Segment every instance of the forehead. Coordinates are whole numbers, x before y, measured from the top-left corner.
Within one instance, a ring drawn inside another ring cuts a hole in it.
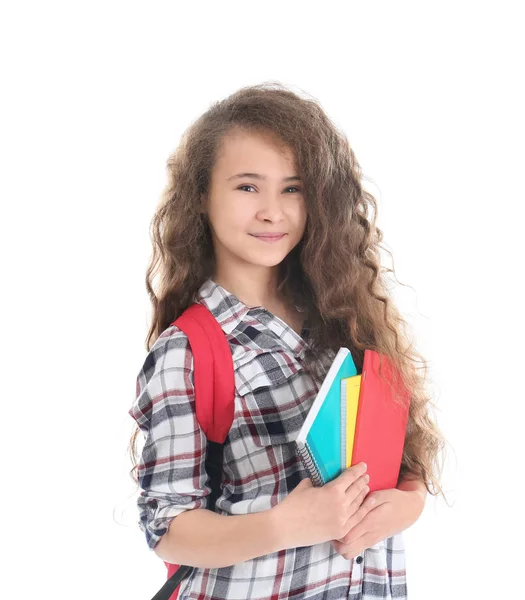
[[[215,168],[222,171],[234,167],[245,166],[247,171],[265,167],[269,169],[286,169],[293,168],[295,161],[293,150],[287,146],[271,132],[250,132],[245,130],[235,129],[224,135],[219,146]]]

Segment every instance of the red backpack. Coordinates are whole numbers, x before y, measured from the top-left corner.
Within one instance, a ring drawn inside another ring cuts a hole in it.
[[[194,382],[196,413],[198,421],[207,439],[207,449],[205,467],[210,480],[211,491],[207,509],[214,510],[216,501],[220,494],[221,488],[223,453],[223,445],[232,424],[234,412],[234,375],[231,351],[225,335],[221,327],[209,310],[203,304],[192,304],[170,326],[175,325],[187,335],[192,350],[194,362]],[[194,571],[194,567],[168,563],[164,561],[167,568],[167,581],[151,600],[177,600],[181,582]]]

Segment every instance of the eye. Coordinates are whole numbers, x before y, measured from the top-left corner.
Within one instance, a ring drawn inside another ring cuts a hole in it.
[[[291,187],[286,188],[286,190],[293,189],[291,190],[296,190],[296,192],[300,192],[301,191],[300,188],[293,186],[289,186]],[[250,188],[253,188],[253,186],[252,186],[248,184],[240,186],[236,189]]]

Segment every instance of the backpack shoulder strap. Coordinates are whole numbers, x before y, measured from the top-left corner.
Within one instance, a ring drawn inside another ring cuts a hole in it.
[[[187,308],[173,323],[187,335],[192,350],[194,361],[194,377],[196,412],[198,421],[208,440],[219,443],[224,443],[232,424],[234,411],[234,376],[231,350],[223,330],[213,315],[204,305],[196,303]]]
[[[194,362],[194,382],[196,413],[200,425],[206,436],[208,443],[206,458],[206,470],[210,478],[211,493],[208,508],[214,510],[216,500],[220,493],[223,455],[223,445],[233,422],[234,408],[234,376],[233,363],[230,348],[222,328],[207,308],[200,304],[192,304],[170,325],[175,325],[187,335],[192,351]],[[164,561],[168,572],[168,579],[152,600],[177,600],[180,583],[194,571],[194,567],[172,564]]]

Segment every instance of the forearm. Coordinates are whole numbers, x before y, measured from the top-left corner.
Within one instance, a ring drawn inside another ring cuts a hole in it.
[[[203,568],[216,568],[229,566],[283,549],[285,544],[281,541],[280,528],[274,525],[274,512],[270,510],[244,515],[223,516],[206,509],[194,509],[181,514],[172,520],[167,533],[163,535],[155,548],[156,554],[163,560],[173,564],[193,566]]]
[[[405,492],[405,506],[408,516],[408,524],[405,528],[410,526],[418,520],[424,509],[427,496],[427,490],[424,481],[416,475],[408,472],[399,482],[397,486],[398,490]]]
[[[397,488],[402,491],[408,491],[417,493],[420,497],[424,504],[427,496],[427,490],[424,481],[416,475],[411,473],[407,473],[398,483]]]

